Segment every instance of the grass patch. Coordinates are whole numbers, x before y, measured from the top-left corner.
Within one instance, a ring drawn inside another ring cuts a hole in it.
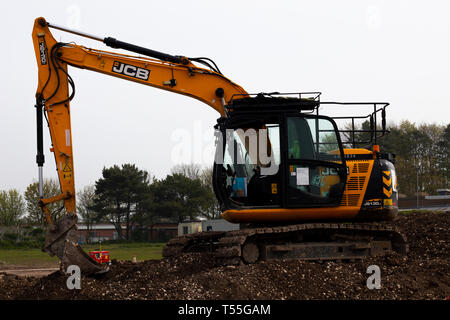
[[[165,243],[120,243],[116,244],[111,243],[107,244],[102,244],[101,249],[109,251],[110,255],[110,259],[125,260],[132,260],[133,256],[136,256],[137,261],[149,260],[162,258],[162,249]],[[87,252],[97,250],[99,249],[98,243],[93,245],[83,245],[83,249]]]
[[[0,268],[6,265],[18,265],[31,268],[48,267],[57,267],[59,263],[58,257],[51,257],[46,253],[43,252],[39,249],[0,249]]]
[[[51,257],[46,253],[42,252],[41,249],[0,249],[0,269],[8,265],[18,265],[31,268],[53,267],[57,267],[59,263],[59,259],[56,257]],[[110,259],[125,260],[132,260],[133,256],[136,256],[137,261],[156,259],[162,259],[162,249],[165,243],[109,243],[107,244],[102,244],[102,250],[106,250],[110,252]],[[99,249],[98,243],[91,245],[82,245],[83,249],[87,252]]]

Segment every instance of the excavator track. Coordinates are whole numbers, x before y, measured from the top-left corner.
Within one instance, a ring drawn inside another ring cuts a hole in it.
[[[379,223],[308,223],[302,224],[257,228],[247,228],[239,230],[226,232],[205,232],[180,236],[169,241],[163,249],[163,256],[168,257],[180,255],[186,252],[214,252],[216,266],[251,264],[261,260],[286,259],[313,260],[317,261],[328,260],[340,261],[362,259],[366,257],[377,256],[393,252],[405,254],[409,251],[405,236],[392,225]]]

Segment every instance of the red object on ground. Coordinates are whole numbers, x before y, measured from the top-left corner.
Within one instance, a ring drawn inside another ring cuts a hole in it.
[[[99,263],[105,263],[109,262],[109,251],[93,251],[89,252],[90,257],[92,258]]]

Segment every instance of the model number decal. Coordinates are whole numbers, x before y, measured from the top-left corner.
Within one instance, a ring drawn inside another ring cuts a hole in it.
[[[380,199],[369,199],[371,200],[368,200],[362,205],[366,207],[381,206],[382,204],[382,200]]]
[[[45,42],[43,41],[39,41],[39,43],[40,59],[41,65],[46,65],[47,63],[46,55],[46,51]]]
[[[113,72],[125,75],[139,79],[144,80],[148,80],[149,76],[150,70],[131,65],[116,61],[115,60],[113,66],[112,70]]]

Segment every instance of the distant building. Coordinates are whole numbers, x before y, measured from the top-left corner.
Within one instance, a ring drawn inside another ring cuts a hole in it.
[[[450,189],[437,189],[438,196],[439,195],[450,195]]]
[[[202,222],[200,221],[186,221],[178,224],[178,234],[179,236],[187,234],[190,234],[200,232],[202,231]]]
[[[139,225],[132,229],[145,233],[141,240],[145,241],[158,242],[166,242],[172,238],[176,237],[178,232],[178,224],[169,222],[163,223],[156,223],[152,225],[139,228]],[[100,241],[119,240],[119,235],[113,224],[103,223],[91,225],[91,229],[89,232],[91,243],[97,243]],[[78,224],[79,238],[79,242],[82,244],[87,242],[88,236],[87,226],[84,224]],[[122,228],[122,233],[124,237],[126,232],[126,227],[123,223]]]
[[[421,193],[417,194],[413,197],[403,198],[399,198],[398,204],[400,209],[433,208],[450,208],[450,189],[437,189],[437,195],[429,195],[425,193]]]
[[[212,220],[186,221],[178,224],[178,236],[200,232],[217,231],[226,231],[239,230],[239,224],[234,224],[227,221],[223,219],[216,219]]]
[[[78,224],[79,240],[80,243],[85,243],[89,240],[93,243],[97,243],[100,241],[116,240],[120,238],[113,224],[103,223],[95,224],[90,226],[89,235],[86,224]],[[122,225],[122,229],[123,235],[125,232],[125,225]]]
[[[148,240],[150,241],[161,242],[166,242],[171,239],[176,237],[178,233],[178,224],[176,223],[156,223],[148,227]]]
[[[425,196],[425,199],[428,200],[447,200],[447,203],[450,199],[450,189],[437,189],[437,195]]]

